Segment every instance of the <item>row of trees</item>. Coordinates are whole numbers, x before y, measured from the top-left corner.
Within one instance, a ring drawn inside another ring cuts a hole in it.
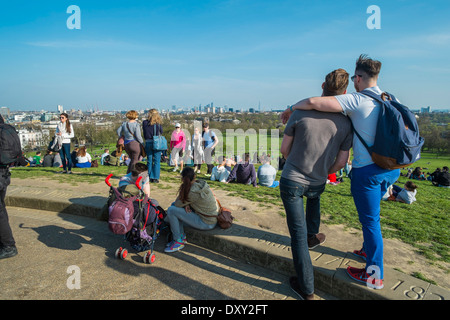
[[[450,117],[450,113],[430,113],[428,114],[420,114],[418,121],[421,135],[425,138],[424,150],[440,154],[450,154],[450,128],[449,130]],[[98,126],[94,123],[89,121],[79,123],[74,127],[75,133],[74,144],[85,144],[92,149],[94,146],[114,144],[117,140],[117,129],[124,119],[115,117],[108,120],[112,123],[110,126]],[[218,130],[225,133],[227,129],[241,129],[245,132],[249,129],[254,129],[258,132],[259,129],[267,129],[269,133],[271,129],[279,129],[281,137],[285,127],[280,123],[279,115],[274,113],[265,114],[262,113],[258,114],[240,114],[232,116],[241,122],[238,124],[210,120],[210,128]],[[199,115],[174,115],[170,120],[165,117],[163,120],[164,135],[169,142],[171,134],[174,129],[173,123],[180,122],[183,128],[190,130],[192,135],[194,120],[200,120]],[[48,144],[54,135],[54,130],[48,139]]]
[[[449,154],[450,152],[450,113],[430,113],[428,114],[420,114],[418,121],[421,136],[425,138],[424,150],[432,152],[438,154],[436,155]]]

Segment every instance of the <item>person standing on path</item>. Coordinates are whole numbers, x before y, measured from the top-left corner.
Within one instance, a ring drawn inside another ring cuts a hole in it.
[[[153,150],[153,137],[158,136],[163,134],[162,120],[159,113],[156,109],[151,109],[148,115],[148,119],[143,121],[143,128],[144,138],[146,142],[145,147],[147,158],[148,173],[149,177],[151,183],[159,183],[160,175],[160,166],[161,156],[162,150]]]
[[[298,277],[290,277],[290,286],[301,298],[310,300],[314,298],[314,275],[309,250],[325,241],[325,234],[319,233],[320,219],[320,197],[325,189],[328,174],[344,167],[349,155],[349,151],[352,146],[352,131],[351,124],[348,118],[342,114],[324,113],[316,111],[295,111],[286,126],[281,147],[281,152],[286,159],[280,181],[280,194],[286,213],[287,224],[291,237],[291,244],[294,266]],[[349,75],[344,69],[339,69],[328,74],[322,86],[323,90],[323,96],[341,94],[345,93],[349,82]],[[307,199],[305,216],[303,199],[304,195]]]
[[[352,169],[351,174],[351,191],[362,227],[364,243],[362,249],[352,252],[366,261],[366,267],[361,269],[349,266],[346,273],[354,280],[364,283],[372,289],[382,289],[384,273],[383,266],[383,241],[380,222],[380,203],[383,196],[387,191],[389,186],[394,184],[400,176],[400,169],[390,170],[381,168],[373,162],[371,156],[358,137],[354,137]],[[372,59],[365,55],[361,55],[356,62],[355,73],[351,78],[357,93],[340,95],[333,97],[314,97],[302,100],[289,108],[281,115],[282,122],[286,122],[294,110],[315,110],[324,112],[341,113],[349,117],[355,130],[360,134],[369,147],[374,144],[377,125],[381,104],[363,93],[367,91],[380,95],[384,92],[377,85],[378,78],[381,68],[381,62]],[[396,99],[391,95],[391,99]]]
[[[59,152],[61,157],[61,159],[63,166],[63,173],[67,173],[71,174],[72,170],[73,164],[70,151],[71,143],[71,139],[74,138],[74,132],[72,124],[71,124],[67,113],[61,113],[60,117],[60,121],[57,125],[55,136],[61,141],[61,148]]]
[[[138,162],[141,155],[141,149],[140,144],[144,144],[142,137],[139,123],[137,122],[138,114],[135,110],[129,110],[126,114],[127,121],[123,122],[121,126],[117,129],[117,133],[119,137],[124,136],[124,148],[131,160],[128,166],[127,174],[131,172],[132,167]]]
[[[0,138],[3,141],[7,139],[10,143],[6,147],[8,148],[3,147],[0,151],[1,153],[5,152],[5,157],[1,156],[0,159],[5,162],[0,164],[0,259],[10,258],[18,254],[18,253],[14,237],[9,222],[8,212],[6,208],[5,199],[7,191],[7,187],[9,186],[11,173],[9,168],[13,159],[17,157],[20,165],[24,165],[24,161],[21,150],[20,140],[14,128],[4,123],[4,118],[0,114],[0,119],[1,133],[6,135]],[[7,136],[5,131],[9,131]],[[15,140],[18,143],[14,143]]]

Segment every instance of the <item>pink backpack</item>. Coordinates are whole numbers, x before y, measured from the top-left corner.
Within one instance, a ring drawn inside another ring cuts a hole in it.
[[[109,213],[108,225],[110,230],[115,234],[124,235],[129,232],[132,228],[133,224],[134,208],[134,202],[137,198],[137,196],[126,198],[124,198],[120,192],[115,188],[113,188],[116,198],[111,204],[108,209]]]

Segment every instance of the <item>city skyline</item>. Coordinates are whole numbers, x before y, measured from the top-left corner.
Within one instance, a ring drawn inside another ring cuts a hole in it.
[[[36,110],[61,105],[68,109],[81,109],[120,110],[128,108],[144,109],[150,107],[166,109],[173,105],[185,107],[203,106],[213,101],[216,106],[247,110],[261,105],[262,110],[282,109],[304,98],[321,94],[321,85],[326,74],[334,69],[344,68],[353,76],[355,60],[364,53],[383,63],[379,84],[382,89],[391,92],[413,110],[431,106],[431,110],[450,109],[450,92],[446,89],[450,79],[450,23],[447,18],[450,11],[450,2],[441,0],[425,3],[417,1],[338,1],[317,1],[313,3],[290,0],[275,1],[262,0],[257,2],[245,0],[213,1],[149,1],[130,4],[122,1],[78,1],[44,1],[34,2],[18,1],[3,5],[0,14],[0,104],[13,110]],[[66,11],[71,4],[80,7],[81,29],[69,29],[67,24],[72,14]],[[371,29],[366,25],[372,14],[366,11],[374,3],[380,8],[381,29]],[[347,91],[355,92],[351,81]]]

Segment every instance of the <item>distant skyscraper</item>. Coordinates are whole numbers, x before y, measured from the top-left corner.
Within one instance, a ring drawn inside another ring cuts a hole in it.
[[[57,110],[59,113],[63,113],[64,109],[62,105],[58,105],[57,108]]]

